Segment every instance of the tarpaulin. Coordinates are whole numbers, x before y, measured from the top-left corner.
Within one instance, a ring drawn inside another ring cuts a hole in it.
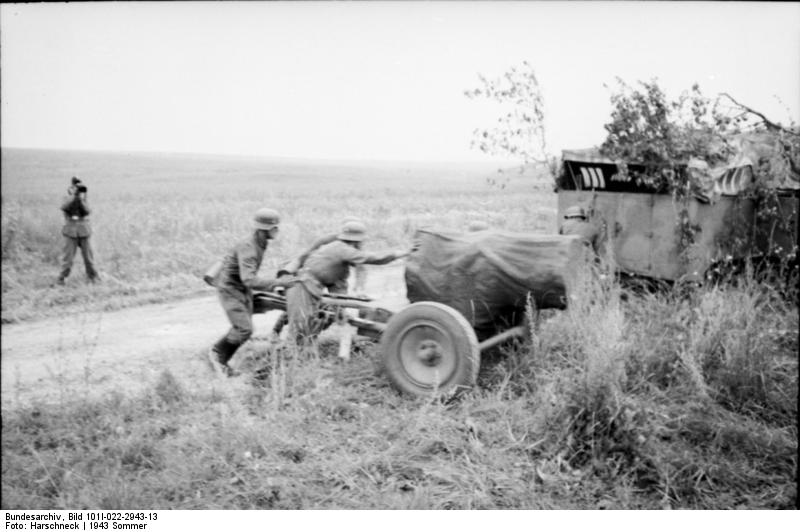
[[[406,271],[407,296],[410,302],[433,301],[445,304],[461,312],[475,329],[479,337],[495,334],[500,329],[521,323],[524,317],[526,302],[529,295],[539,309],[553,308],[562,309],[566,307],[569,280],[586,251],[579,237],[573,236],[516,233],[492,230],[463,233],[418,230],[415,236],[416,250],[407,258]]]

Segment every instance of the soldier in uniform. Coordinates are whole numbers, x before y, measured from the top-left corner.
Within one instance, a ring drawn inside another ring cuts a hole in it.
[[[65,224],[62,229],[64,242],[61,271],[57,283],[63,285],[70,272],[77,249],[81,249],[86,274],[90,282],[96,282],[99,277],[94,265],[94,260],[90,242],[91,229],[88,216],[90,211],[86,197],[88,188],[76,177],[72,177],[70,186],[67,191],[68,195],[60,206],[65,218]]]
[[[585,242],[593,251],[596,256],[599,252],[601,237],[601,231],[596,225],[588,221],[584,208],[578,205],[573,205],[566,209],[564,216],[564,221],[559,229],[559,234],[568,235],[577,235],[582,237]]]
[[[299,343],[303,343],[315,336],[330,324],[330,320],[321,319],[319,298],[326,292],[343,294],[347,292],[347,282],[351,267],[366,264],[384,265],[408,255],[410,251],[396,251],[381,253],[371,253],[363,251],[361,247],[366,237],[366,226],[358,221],[347,221],[338,235],[336,240],[320,247],[309,255],[298,275],[298,282],[287,290],[287,308],[290,330],[290,338]]]
[[[253,332],[252,316],[253,312],[253,290],[270,291],[278,287],[288,287],[293,282],[293,278],[271,279],[257,276],[269,241],[277,236],[279,225],[279,215],[275,210],[263,208],[256,213],[254,219],[254,231],[251,236],[236,244],[223,259],[221,269],[214,280],[220,302],[231,324],[231,329],[210,350],[208,354],[212,366],[217,373],[227,377],[232,373],[228,364],[238,348],[248,340]]]
[[[278,277],[285,275],[294,276],[304,264],[309,255],[320,247],[338,240],[339,236],[339,231],[323,236],[314,241],[311,245],[297,257],[278,271]],[[362,263],[354,266],[354,279],[355,285],[354,289],[356,293],[363,292],[366,279],[366,272]],[[283,329],[288,323],[288,312],[282,312],[275,320],[271,337],[273,341],[277,341]],[[346,216],[342,222],[343,225],[351,221],[363,223],[360,218],[353,216]]]

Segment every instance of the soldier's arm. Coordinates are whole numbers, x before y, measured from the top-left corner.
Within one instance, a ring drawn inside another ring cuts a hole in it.
[[[348,257],[344,259],[351,264],[355,265],[366,264],[382,265],[387,264],[397,259],[408,255],[408,252],[404,251],[395,251],[379,253],[365,252],[351,247],[352,251]]]
[[[61,205],[60,209],[65,212],[69,210],[76,198],[75,196],[69,195],[68,197],[67,195]]]
[[[267,291],[271,291],[280,286],[287,286],[287,280],[280,280],[272,278],[259,277],[258,272],[259,264],[254,249],[250,246],[243,246],[238,249],[239,274],[243,284],[252,290]]]
[[[74,194],[66,197],[61,206],[61,210],[68,214],[77,211],[82,216],[87,216],[90,212],[87,200],[80,194]]]
[[[336,240],[337,240],[338,236],[337,234],[331,234],[322,237],[313,242],[309,248],[308,248],[299,255],[297,259],[297,263],[299,267],[302,267],[309,255],[314,251],[319,248]]]
[[[91,212],[90,207],[89,209],[88,201],[82,194],[78,194],[78,201],[83,213],[84,213],[83,216],[88,216]]]
[[[364,264],[384,265],[394,261],[406,255],[406,252],[396,251],[380,253],[368,253]]]

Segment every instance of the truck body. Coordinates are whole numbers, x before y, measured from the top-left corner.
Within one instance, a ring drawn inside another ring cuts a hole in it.
[[[756,201],[744,193],[753,180],[752,161],[743,157],[713,173],[706,171],[697,177],[706,177],[702,187],[698,186],[686,204],[689,225],[694,232],[693,243],[684,252],[678,228],[681,210],[672,193],[639,183],[632,177],[645,171],[644,165],[628,164],[628,172],[621,172],[615,162],[601,155],[597,149],[563,151],[561,172],[557,179],[558,217],[560,224],[567,208],[576,204],[585,208],[591,222],[602,227],[604,246],[609,246],[619,271],[660,280],[701,280],[713,265],[722,261],[754,256],[767,258],[796,256],[800,189],[794,182],[776,190],[778,217],[763,220],[756,217]],[[696,169],[689,164],[679,166],[677,171],[691,172]]]

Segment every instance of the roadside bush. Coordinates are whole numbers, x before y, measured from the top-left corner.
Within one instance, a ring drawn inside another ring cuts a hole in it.
[[[567,311],[553,313],[534,333],[531,344],[521,353],[509,352],[504,379],[494,379],[493,386],[513,397],[530,394],[536,432],[544,443],[539,448],[539,455],[609,482],[624,482],[662,498],[665,506],[694,507],[786,507],[793,504],[793,481],[796,464],[797,433],[794,423],[797,413],[798,362],[797,358],[798,308],[786,302],[773,288],[747,276],[736,285],[699,287],[687,293],[682,291],[631,292],[622,289],[612,277],[589,271],[576,281]]]

